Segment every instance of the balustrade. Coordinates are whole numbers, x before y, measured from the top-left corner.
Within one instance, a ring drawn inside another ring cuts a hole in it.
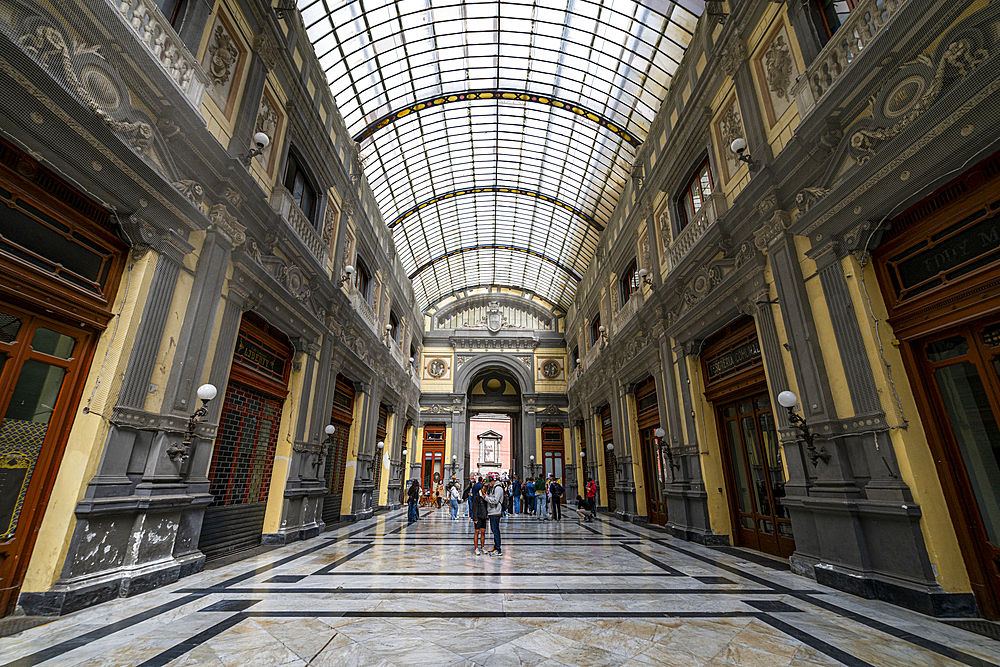
[[[124,19],[131,27],[141,43],[178,87],[196,109],[200,109],[201,103],[207,86],[208,78],[200,64],[189,51],[155,3],[151,0],[106,0]]]
[[[270,200],[272,208],[283,218],[321,264],[325,262],[328,248],[310,220],[304,214],[294,200],[291,193],[281,185],[277,185],[274,189]]]
[[[644,299],[641,289],[634,292],[625,304],[612,318],[612,329],[615,331],[621,331],[626,323],[637,313],[639,306]]]
[[[725,196],[718,192],[714,192],[705,199],[704,205],[670,245],[666,257],[669,271],[676,267],[686,255],[727,210],[727,205]]]
[[[909,0],[860,0],[844,22],[837,30],[807,69],[805,73],[799,76],[792,88],[800,118],[805,118],[839,79],[847,72],[862,50],[868,47],[878,34]]]

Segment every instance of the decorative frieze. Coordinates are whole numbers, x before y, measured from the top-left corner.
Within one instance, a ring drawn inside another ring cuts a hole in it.
[[[736,153],[731,148],[732,142],[738,138],[745,138],[746,134],[743,125],[739,102],[734,93],[722,108],[721,112],[713,123],[716,145],[721,158],[721,169],[724,182],[729,182],[743,164]]]
[[[208,94],[225,116],[230,117],[234,111],[236,94],[238,90],[237,82],[241,76],[245,54],[244,49],[238,39],[227,15],[220,8],[210,32],[210,40],[204,56],[204,66],[208,80]]]

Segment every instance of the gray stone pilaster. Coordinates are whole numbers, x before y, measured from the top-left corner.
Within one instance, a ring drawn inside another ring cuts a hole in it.
[[[237,115],[234,130],[227,149],[230,155],[235,158],[242,154],[246,154],[251,148],[252,137],[254,133],[262,94],[267,74],[267,70],[260,55],[254,53],[250,61],[249,70],[239,111]],[[276,138],[270,137],[272,142]]]
[[[785,330],[787,335],[799,392],[800,405],[806,420],[825,421],[836,417],[832,396],[813,318],[792,236],[782,231],[767,246]]]
[[[877,390],[851,298],[847,288],[846,277],[835,246],[829,245],[816,258],[819,275],[846,377],[853,409],[857,415],[874,415],[882,412]]]

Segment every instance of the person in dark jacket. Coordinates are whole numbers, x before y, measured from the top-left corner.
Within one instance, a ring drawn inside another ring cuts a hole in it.
[[[593,505],[586,499],[579,495],[576,497],[577,505],[576,511],[580,518],[581,523],[593,521],[594,513]]]
[[[561,505],[561,500],[564,490],[558,480],[552,475],[550,475],[550,482],[548,486],[549,495],[551,499],[551,512],[553,520],[561,520],[562,516]]]
[[[470,495],[471,513],[474,524],[474,551],[475,555],[482,555],[485,551],[485,537],[486,527],[489,517],[487,504],[483,494],[483,486],[480,482],[473,485]]]
[[[516,475],[513,475],[510,489],[510,493],[513,504],[513,514],[516,515],[520,514],[521,510],[521,502],[522,486]]]
[[[420,488],[417,481],[414,479],[408,491],[408,523],[412,523],[418,520],[419,518],[418,502],[420,493]]]
[[[525,480],[524,486],[525,502],[526,511],[529,515],[533,515],[535,512],[535,486],[533,478],[530,477]]]

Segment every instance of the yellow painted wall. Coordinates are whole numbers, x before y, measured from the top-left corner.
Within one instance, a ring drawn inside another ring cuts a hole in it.
[[[635,488],[636,509],[639,516],[648,516],[647,499],[643,469],[640,438],[637,420],[637,407],[634,394],[626,395],[625,406],[625,426],[628,430],[632,445],[632,471]]]
[[[354,483],[357,475],[357,458],[358,446],[361,436],[361,425],[368,400],[368,394],[361,392],[356,395],[354,405],[353,422],[348,443],[347,461],[345,467],[341,514],[348,515],[352,513]]]
[[[723,459],[714,407],[704,396],[705,387],[699,359],[692,355],[685,357],[691,382],[692,406],[695,412],[695,429],[699,444],[699,459],[707,495],[707,501],[712,531],[717,534],[731,535],[733,530],[728,496],[723,469]]]
[[[297,398],[303,395],[304,374],[303,370],[294,370],[290,373],[288,390],[283,406],[270,482],[263,526],[263,533],[268,534],[277,533],[281,525],[281,519],[284,502],[284,492],[293,455],[294,429],[299,411],[308,408]]]
[[[91,366],[88,370],[81,401],[72,424],[62,458],[28,563],[22,587],[23,592],[40,592],[48,590],[59,577],[76,523],[74,509],[85,493],[87,484],[96,472],[110,425],[102,415],[102,405],[91,403],[89,413],[84,414],[81,409],[87,406],[87,400],[94,391],[100,376],[102,385],[123,374],[132,348],[119,344],[130,332],[133,337],[138,327],[158,259],[155,252],[150,251],[133,265],[130,273],[124,274],[112,311],[120,311],[117,333],[111,325],[98,339]],[[108,396],[103,404],[110,406],[117,402],[117,391],[115,397]],[[130,281],[129,290],[124,286]]]
[[[386,427],[387,437],[385,441],[385,448],[380,452],[376,449],[376,455],[379,459],[377,465],[381,466],[380,483],[378,491],[378,505],[383,506],[388,504],[388,486],[390,474],[390,466],[385,465],[385,461],[392,446],[391,435],[394,431],[397,415],[394,413],[388,416]]]

